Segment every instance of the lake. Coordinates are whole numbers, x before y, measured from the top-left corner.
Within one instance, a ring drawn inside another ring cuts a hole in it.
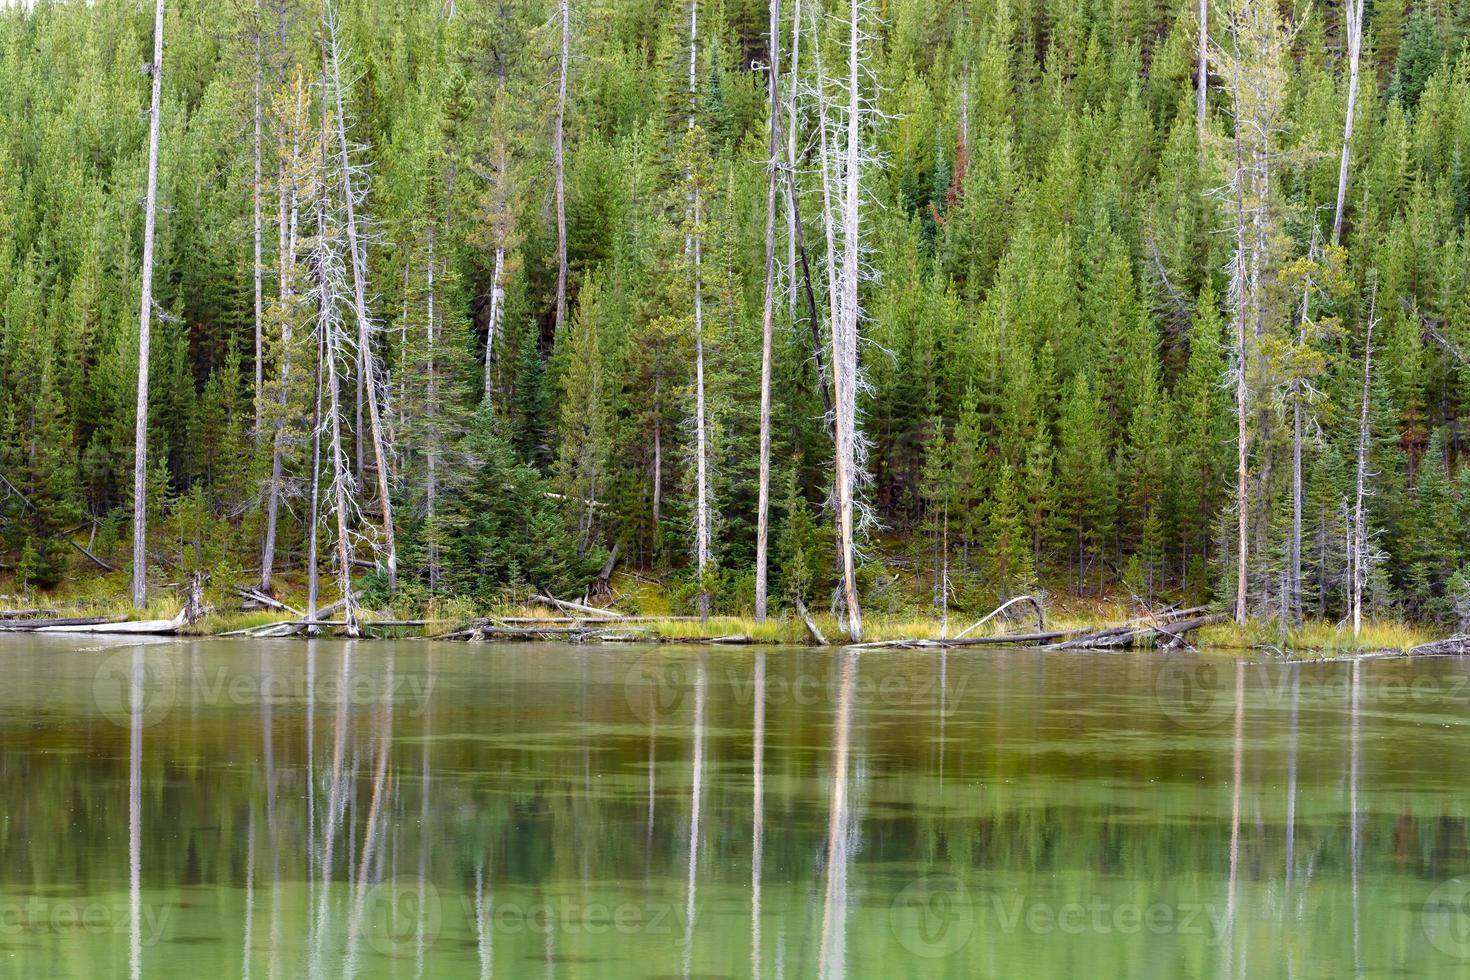
[[[0,686],[0,977],[563,977],[1445,977],[1470,975],[1470,664],[1451,659],[1300,665],[1237,663],[1224,654],[1068,654],[1021,650],[962,652],[292,641],[137,641],[25,636],[0,638],[5,680]]]

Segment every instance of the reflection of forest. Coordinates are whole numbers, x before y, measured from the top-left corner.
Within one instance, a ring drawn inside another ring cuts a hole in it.
[[[756,655],[658,651],[657,676],[645,686],[646,650],[377,643],[258,646],[217,642],[146,647],[145,657],[170,657],[180,683],[166,716],[138,730],[110,721],[94,702],[91,670],[104,652],[7,640],[12,680],[0,694],[5,817],[0,829],[0,904],[42,899],[45,916],[0,919],[1,973],[109,976],[129,962],[129,929],[57,928],[48,916],[64,903],[128,906],[130,779],[137,776],[141,905],[167,911],[159,941],[140,950],[143,976],[396,976],[535,972],[561,976],[746,974],[801,976],[1146,975],[1343,975],[1366,968],[1452,973],[1457,964],[1424,940],[1423,902],[1437,883],[1466,871],[1467,814],[1458,731],[1465,707],[1449,698],[1389,702],[1362,694],[1391,670],[1412,671],[1452,692],[1467,669],[1453,662],[1362,665],[1355,688],[1349,665],[1242,668],[1243,708],[1190,728],[1155,703],[1153,658],[778,652],[758,655],[769,691],[807,688],[813,696],[765,698],[757,718]],[[908,936],[894,901],[925,875],[958,877],[968,938],[952,952],[930,936]],[[233,680],[294,672],[340,694],[334,702],[293,690],[272,700],[219,694],[219,669]],[[1344,671],[1332,698],[1302,698],[1291,671]],[[1128,910],[1164,906],[1175,916],[1171,928],[1133,927]],[[1270,687],[1243,680],[1245,669],[1269,672]],[[1070,905],[1087,910],[1073,922],[1054,918]]]

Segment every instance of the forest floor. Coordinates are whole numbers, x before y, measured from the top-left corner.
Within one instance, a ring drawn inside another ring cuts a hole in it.
[[[662,586],[645,578],[619,574],[612,582],[613,607],[637,620],[620,625],[543,603],[508,599],[482,606],[463,599],[418,601],[397,609],[361,607],[358,614],[368,636],[442,636],[476,625],[524,631],[523,637],[500,633],[490,638],[569,639],[565,632],[536,636],[537,630],[616,628],[619,640],[661,642],[714,642],[801,646],[813,642],[805,621],[789,609],[775,609],[763,624],[748,616],[711,616],[705,623],[692,616],[674,616],[673,600]],[[1203,626],[1189,637],[1200,650],[1313,658],[1406,650],[1442,637],[1425,628],[1398,621],[1367,621],[1357,639],[1345,625],[1315,619],[1287,631],[1275,619]],[[183,604],[178,586],[156,588],[148,610],[134,613],[122,574],[73,579],[52,591],[19,594],[12,584],[0,578],[0,610],[37,609],[55,617],[106,616],[164,620],[176,617]],[[990,610],[951,610],[946,624],[935,615],[922,596],[906,595],[882,609],[865,610],[863,641],[930,641],[955,637]],[[1138,619],[1150,612],[1126,597],[1079,596],[1048,592],[1045,596],[1046,631],[1097,629]],[[180,631],[186,635],[215,636],[297,619],[293,613],[267,609],[242,609],[246,602],[231,585],[207,589],[208,615]],[[1019,605],[965,635],[975,637],[1033,632],[1037,626],[1033,608]],[[305,609],[305,584],[284,578],[278,582],[278,599],[295,610]],[[830,643],[844,638],[835,614],[812,611],[812,622]],[[370,625],[409,621],[416,625]],[[322,606],[338,597],[324,594]]]

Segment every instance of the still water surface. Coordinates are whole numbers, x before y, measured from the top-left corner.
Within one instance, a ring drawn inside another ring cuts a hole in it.
[[[1311,665],[1239,665],[1222,656],[770,650],[267,641],[133,642],[23,637],[0,639],[0,977],[591,977],[1449,977],[1470,975],[1470,665],[1457,660]]]

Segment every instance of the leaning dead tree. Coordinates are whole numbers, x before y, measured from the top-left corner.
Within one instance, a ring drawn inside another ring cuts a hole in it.
[[[387,457],[380,414],[376,367],[371,343],[372,325],[366,298],[367,274],[365,244],[359,232],[356,208],[357,197],[353,179],[356,167],[352,164],[345,116],[337,24],[330,0],[324,0],[324,60],[330,71],[331,90],[335,111],[338,170],[352,276],[353,304],[357,328],[357,370],[359,385],[366,387],[366,401],[379,500],[382,513],[382,529],[388,588],[392,592],[397,587],[397,559]]]
[[[1353,132],[1363,28],[1364,6],[1363,0],[1347,0],[1345,7],[1347,22],[1348,70],[1349,74],[1343,144],[1341,154],[1333,236],[1333,245],[1340,243],[1349,173],[1350,149]]]
[[[156,0],[154,54],[148,69],[152,82],[149,147],[142,270],[135,435],[132,601],[136,609],[145,608],[147,603],[146,571],[147,563],[146,534],[147,500],[147,444],[149,413],[150,324],[153,303],[152,293],[160,130],[161,76],[164,42],[164,0]]]
[[[775,249],[778,177],[777,163],[780,152],[779,56],[780,48],[780,0],[770,0],[769,21],[769,66],[770,158],[767,165],[767,195],[765,277],[762,333],[759,450],[759,471],[755,587],[755,618],[758,623],[764,622],[767,616],[769,509],[771,463],[771,419],[772,341],[775,299]]]

